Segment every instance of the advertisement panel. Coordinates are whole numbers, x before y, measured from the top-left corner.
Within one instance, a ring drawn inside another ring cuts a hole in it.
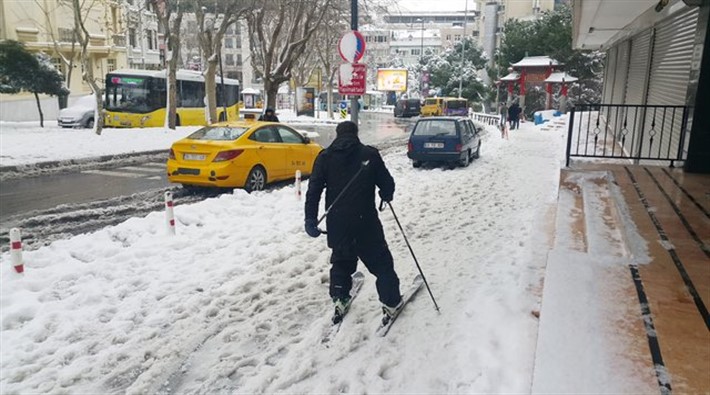
[[[296,87],[296,108],[297,116],[305,115],[306,116],[314,117],[315,88],[309,87]]]
[[[405,92],[407,89],[407,69],[378,69],[377,74],[377,90],[382,91],[388,91]]]

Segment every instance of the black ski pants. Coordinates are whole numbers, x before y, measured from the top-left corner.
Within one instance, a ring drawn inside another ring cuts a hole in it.
[[[401,300],[398,277],[394,269],[392,256],[384,238],[371,235],[362,235],[342,244],[337,248],[333,248],[330,261],[332,265],[330,271],[330,298],[340,298],[348,296],[352,285],[352,274],[356,271],[358,258],[362,261],[370,273],[377,277],[376,284],[380,302],[391,307],[398,305]]]

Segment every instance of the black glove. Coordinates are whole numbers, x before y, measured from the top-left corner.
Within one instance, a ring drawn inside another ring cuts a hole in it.
[[[383,202],[390,203],[393,199],[393,198],[392,194],[387,194],[385,193],[381,190],[379,190],[379,195]]]
[[[317,225],[317,220],[315,219],[306,219],[305,222],[305,230],[308,235],[315,238],[319,236],[320,236],[321,232],[318,228]]]

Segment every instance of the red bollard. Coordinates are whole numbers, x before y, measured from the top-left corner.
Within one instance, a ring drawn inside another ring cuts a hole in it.
[[[11,262],[16,272],[22,274],[24,271],[24,266],[22,260],[22,247],[20,231],[18,228],[13,228],[10,230],[11,252]]]
[[[175,223],[173,207],[174,206],[172,193],[168,191],[169,192],[165,192],[166,220],[168,231],[169,234],[174,235],[176,234],[175,227]]]
[[[296,171],[295,181],[296,195],[298,200],[302,199],[301,198],[302,193],[301,190],[301,171],[299,170]]]

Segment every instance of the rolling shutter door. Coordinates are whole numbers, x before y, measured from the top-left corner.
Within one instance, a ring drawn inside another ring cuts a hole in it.
[[[647,100],[648,105],[685,105],[698,18],[698,8],[686,8],[657,26],[653,44],[653,50]],[[674,110],[647,109],[644,144],[641,155],[650,155],[662,158],[672,158],[676,157],[681,134],[683,115],[682,110]],[[652,128],[655,133],[653,144],[650,140]]]
[[[641,105],[645,104],[645,98],[646,86],[648,79],[648,69],[650,60],[650,56],[652,29],[649,29],[631,39],[631,49],[624,98],[624,104],[633,105]],[[625,114],[628,141],[624,141],[624,147],[630,154],[634,155],[638,154],[638,142],[632,141],[635,136],[639,136],[641,131],[645,114],[642,108],[628,108]]]
[[[620,43],[616,45],[617,51],[615,69],[615,73],[610,103],[615,104],[623,104],[627,78],[629,60],[630,44],[628,40]],[[609,107],[606,115],[608,131],[619,138],[622,128],[624,112],[622,108],[616,107]]]
[[[604,81],[603,104],[610,104],[612,99],[612,94],[614,78],[616,66],[616,47],[612,47],[607,53],[606,64],[606,68],[604,76]]]
[[[648,73],[648,65],[650,54],[651,34],[653,30],[650,29],[642,33],[632,39],[632,45],[627,80],[624,104],[632,104],[641,105],[645,104],[644,94]]]

